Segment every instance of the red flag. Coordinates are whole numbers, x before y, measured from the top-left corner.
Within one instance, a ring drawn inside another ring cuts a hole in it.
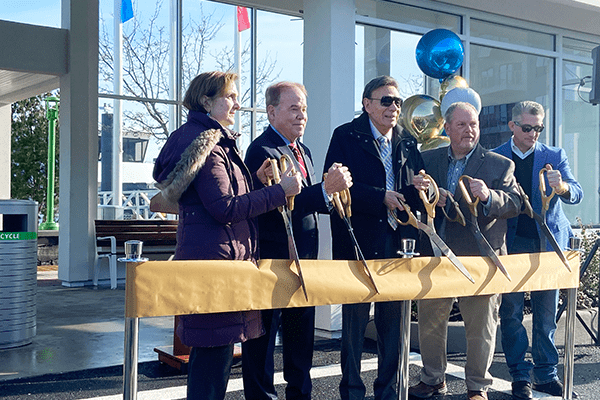
[[[250,28],[250,23],[248,15],[248,11],[247,8],[238,6],[237,8],[238,30],[240,32]]]

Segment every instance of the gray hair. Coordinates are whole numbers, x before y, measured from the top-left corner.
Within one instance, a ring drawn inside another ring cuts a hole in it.
[[[523,101],[516,103],[512,110],[512,120],[517,122],[521,120],[521,116],[524,114],[537,115],[541,116],[542,120],[545,116],[545,112],[544,107],[540,104],[536,102],[532,101]]]
[[[452,122],[452,118],[455,110],[458,109],[469,111],[474,111],[477,116],[478,112],[476,108],[471,104],[467,102],[457,102],[452,104],[451,104],[446,111],[444,118],[446,122],[446,123],[450,124]]]

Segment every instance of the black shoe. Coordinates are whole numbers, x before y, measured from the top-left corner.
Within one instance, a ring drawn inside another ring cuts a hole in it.
[[[409,388],[409,396],[418,398],[422,399],[426,399],[431,397],[435,395],[446,394],[447,392],[447,388],[444,380],[442,382],[436,385],[431,386],[421,382],[417,385],[413,386]]]
[[[532,386],[530,382],[526,381],[517,381],[512,383],[512,393],[513,399],[520,400],[529,400],[533,398],[532,393]]]
[[[553,396],[559,396],[559,397],[563,395],[563,385],[559,380],[554,380],[544,384],[534,384],[533,388],[537,391],[549,394]],[[573,399],[578,399],[578,394],[573,391],[572,396]]]

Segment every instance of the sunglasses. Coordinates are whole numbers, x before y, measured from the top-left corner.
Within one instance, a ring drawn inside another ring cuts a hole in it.
[[[513,121],[515,125],[519,126],[523,132],[527,133],[533,130],[538,133],[540,133],[544,130],[544,126],[537,125],[535,126],[527,125],[529,124],[522,125],[518,122],[517,121]]]
[[[399,109],[402,105],[404,101],[399,97],[388,96],[384,96],[378,99],[376,98],[370,98],[370,100],[379,100],[382,106],[384,107],[388,107],[392,105],[392,103],[396,105]]]

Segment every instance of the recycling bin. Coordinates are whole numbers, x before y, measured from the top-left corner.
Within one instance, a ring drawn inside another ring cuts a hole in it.
[[[38,205],[35,201],[23,200],[0,200],[0,349],[4,349],[26,345],[31,343],[36,333],[36,301],[37,279],[37,243]]]

